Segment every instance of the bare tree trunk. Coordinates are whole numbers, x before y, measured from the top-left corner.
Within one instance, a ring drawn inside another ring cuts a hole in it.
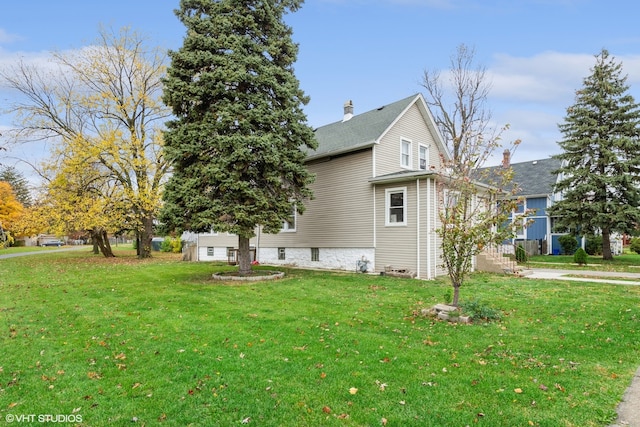
[[[151,246],[153,235],[153,218],[150,216],[148,216],[143,219],[143,229],[137,233],[139,237],[139,241],[137,254],[139,259],[147,258],[151,258]]]
[[[456,307],[458,306],[459,298],[460,284],[454,284],[452,285],[454,290],[453,299],[451,305]]]
[[[91,230],[92,238],[94,242],[94,249],[96,245],[105,258],[111,257],[115,257],[112,251],[108,240],[108,236],[106,231],[103,227],[98,227],[93,230]]]
[[[238,236],[238,247],[239,249],[238,254],[239,274],[243,276],[246,275],[250,275],[252,271],[251,265],[250,244],[250,239],[246,237]]]
[[[602,229],[602,242],[603,260],[613,260],[613,257],[611,247],[611,234],[609,229]]]
[[[96,235],[95,230],[90,230],[90,234],[93,247],[92,252],[96,255],[100,253],[100,251],[98,243],[98,238]]]
[[[115,257],[111,248],[107,232],[103,228],[102,233],[102,239],[104,247],[103,255],[104,253],[106,257]]]

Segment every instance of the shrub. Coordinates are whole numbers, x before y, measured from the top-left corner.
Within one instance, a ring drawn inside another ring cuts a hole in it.
[[[598,235],[593,235],[587,237],[585,245],[585,250],[588,255],[602,255],[602,236]]]
[[[501,311],[492,308],[482,303],[477,300],[474,300],[460,304],[462,313],[469,316],[474,320],[495,321],[500,320],[502,317]]]
[[[574,263],[576,263],[580,265],[586,265],[587,263],[587,257],[588,259],[587,252],[582,248],[578,248],[574,255]]]
[[[515,251],[515,257],[517,262],[520,263],[526,263],[528,260],[528,255],[526,251],[522,245],[518,244]]]
[[[161,244],[160,249],[161,252],[167,252],[180,253],[182,248],[182,241],[178,238],[173,238],[167,235]]]
[[[635,237],[631,239],[630,244],[630,250],[636,253],[640,254],[640,237]]]
[[[573,236],[568,234],[560,236],[558,240],[561,246],[563,254],[567,255],[571,255],[575,253],[575,252],[578,247],[578,240]]]

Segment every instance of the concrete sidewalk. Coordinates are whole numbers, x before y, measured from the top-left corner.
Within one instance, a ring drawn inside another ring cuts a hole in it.
[[[640,370],[638,368],[630,386],[625,393],[621,402],[618,406],[617,411],[618,417],[615,423],[610,425],[609,427],[640,427]]]
[[[576,269],[577,270],[546,269],[542,268],[530,268],[531,273],[523,276],[527,278],[567,280],[597,283],[604,283],[624,285],[640,285],[640,273],[613,272]],[[570,277],[572,276],[588,276],[586,277]]]
[[[38,255],[69,251],[78,250],[85,248],[90,248],[92,246],[82,245],[72,246],[67,246],[59,248],[54,249],[42,250],[30,252],[18,252],[6,254],[0,253],[0,259],[5,259],[18,257],[25,256]]]

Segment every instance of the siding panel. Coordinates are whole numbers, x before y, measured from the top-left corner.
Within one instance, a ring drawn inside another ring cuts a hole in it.
[[[309,170],[316,175],[316,180],[312,187],[315,199],[307,201],[305,213],[297,216],[296,232],[284,232],[274,235],[261,235],[260,247],[330,247],[334,248],[355,247],[373,247],[373,197],[372,186],[368,181],[372,173],[372,149],[367,149],[362,151],[339,157],[323,162],[309,164]]]
[[[376,267],[377,271],[383,271],[386,266],[392,266],[396,268],[408,268],[415,272],[417,268],[416,258],[417,254],[416,241],[417,237],[416,198],[416,185],[414,181],[401,184],[376,185],[376,214],[377,218]],[[387,226],[384,221],[387,207],[385,190],[391,188],[403,188],[406,187],[407,205],[405,214],[407,226]]]
[[[401,141],[404,137],[412,142],[411,149],[411,169],[415,170],[419,170],[419,148],[420,144],[427,146],[429,150],[429,166],[440,165],[440,154],[436,144],[434,138],[426,124],[422,115],[418,107],[415,103],[394,125],[384,136],[376,148],[376,176],[380,176],[405,170],[400,163]]]

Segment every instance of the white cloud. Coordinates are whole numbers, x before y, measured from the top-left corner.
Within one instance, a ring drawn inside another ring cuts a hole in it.
[[[555,52],[544,52],[531,57],[517,57],[501,54],[494,56],[495,61],[488,70],[492,79],[492,96],[513,101],[522,102],[547,103],[554,104],[572,99],[574,93],[582,84],[582,79],[588,75],[590,68],[594,63],[594,56],[584,54],[567,54]]]
[[[8,44],[22,39],[22,37],[18,35],[8,33],[7,31],[1,28],[0,29],[0,44]]]
[[[562,123],[568,107],[575,103],[575,91],[582,87],[584,78],[590,75],[595,62],[595,54],[578,54],[547,51],[530,57],[519,57],[502,54],[494,55],[494,62],[487,68],[492,84],[489,100],[495,121],[500,125],[510,124],[511,128],[503,134],[503,141],[507,143],[516,139],[521,139],[522,143],[513,159],[514,162],[545,158],[558,153],[560,149],[557,142],[562,136],[558,129],[558,124]],[[628,76],[627,83],[630,87],[629,92],[640,102],[640,55],[617,55],[610,50],[611,55],[616,63],[622,63],[622,74]]]
[[[494,55],[495,62],[488,69],[492,79],[492,87],[491,96],[512,101],[556,104],[560,102],[566,107],[572,102],[576,90],[582,87],[584,78],[591,74],[591,69],[595,64],[595,54],[572,54],[548,51],[529,57],[516,57],[502,54]],[[610,52],[616,63],[622,63],[622,69],[623,75],[628,75],[627,84],[631,85],[631,93],[639,91],[632,86],[640,84],[640,55],[618,56]]]

